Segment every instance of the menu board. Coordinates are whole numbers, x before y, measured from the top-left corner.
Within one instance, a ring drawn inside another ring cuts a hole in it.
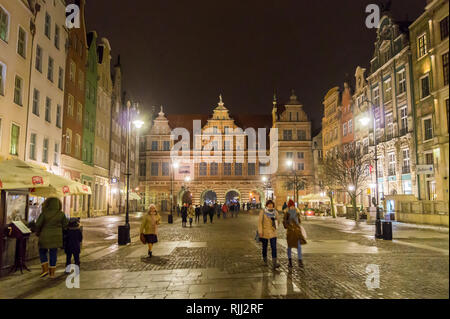
[[[27,195],[23,194],[17,194],[8,192],[6,199],[7,224],[11,224],[14,221],[19,221],[26,222],[26,205]]]
[[[12,224],[14,224],[22,233],[23,234],[30,234],[31,232],[31,231],[25,224],[20,221],[13,221]]]

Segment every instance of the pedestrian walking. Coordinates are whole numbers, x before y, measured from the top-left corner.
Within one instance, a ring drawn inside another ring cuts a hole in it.
[[[196,205],[195,212],[195,222],[198,223],[199,223],[200,219],[201,212],[201,208],[200,205]]]
[[[272,265],[274,270],[280,266],[277,262],[277,239],[278,217],[279,216],[274,203],[272,200],[268,200],[265,206],[266,206],[265,210],[260,212],[259,216],[258,227],[258,233],[260,240],[262,243],[262,253],[264,264],[268,265],[267,264],[267,255],[268,245],[270,241],[272,256]]]
[[[293,267],[292,262],[292,248],[297,248],[298,262],[298,267],[303,267],[301,244],[306,244],[306,240],[303,238],[300,226],[301,221],[300,214],[299,210],[295,207],[295,203],[290,199],[287,205],[288,207],[284,215],[283,222],[284,227],[287,229],[287,240],[288,246],[287,250],[288,260],[288,265],[291,269]]]
[[[180,217],[181,209],[179,205],[176,206],[177,216]]]
[[[221,207],[220,203],[218,204],[216,203],[214,207],[215,211],[215,214],[217,214],[217,218],[220,219],[221,211]]]
[[[68,220],[62,210],[62,202],[57,198],[47,198],[42,205],[42,211],[36,223],[36,232],[39,238],[38,244],[39,248],[39,253],[42,270],[40,277],[45,277],[48,273],[50,278],[55,278],[57,255],[58,248],[63,248],[63,230],[68,224]]]
[[[228,207],[226,203],[224,203],[222,207],[223,217],[225,219],[226,219],[228,211]]]
[[[207,202],[205,202],[202,208],[203,220],[204,224],[208,223],[207,222],[208,214],[208,205],[205,203]]]
[[[210,218],[210,222],[212,225],[213,221],[213,218],[215,214],[215,210],[213,205],[212,204],[209,206],[208,213]]]
[[[188,215],[190,226],[191,227],[192,227],[193,219],[195,215],[195,210],[192,204],[193,203],[190,203],[188,209]]]
[[[142,242],[148,244],[148,257],[152,258],[152,250],[153,246],[157,241],[158,225],[160,224],[161,218],[156,209],[156,207],[154,204],[150,204],[148,212],[143,216],[140,228],[140,236]]]
[[[186,227],[188,215],[188,208],[186,202],[181,209],[182,225],[183,228]]]
[[[80,268],[80,260],[81,244],[83,239],[82,232],[80,226],[80,218],[72,218],[69,220],[68,227],[64,231],[63,235],[64,243],[64,249],[66,256],[66,273],[70,273],[70,269],[69,267],[72,263],[72,255],[75,263]]]

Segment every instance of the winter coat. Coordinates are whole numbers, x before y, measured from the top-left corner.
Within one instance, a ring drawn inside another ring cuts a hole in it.
[[[62,206],[60,200],[56,198],[49,198],[44,203],[42,208],[42,212],[38,219],[36,223],[36,231],[39,236],[39,243],[38,241],[39,248],[49,249],[54,248],[63,248],[63,229],[67,226],[69,221],[61,210]]]
[[[159,214],[158,213],[152,214],[148,213],[143,216],[140,229],[140,233],[145,235],[154,234],[156,235],[158,231],[158,225],[160,224],[161,218]]]
[[[277,231],[278,217],[279,217],[278,213],[275,209],[273,210],[275,217],[275,228],[274,226],[271,218],[269,218],[266,214],[267,210],[260,212],[259,217],[258,225],[258,229],[259,237],[261,238],[268,239],[272,238],[277,237]]]
[[[80,254],[81,250],[81,243],[83,239],[82,232],[80,228],[81,227],[70,227],[65,230],[64,231],[64,249],[66,253],[79,254]]]
[[[193,208],[192,206],[188,208],[188,218],[194,218],[195,216],[195,211],[194,206]]]
[[[228,212],[228,208],[226,204],[225,203],[222,207],[222,212],[227,213]]]
[[[293,209],[289,209],[285,211],[284,218],[283,222],[287,230],[286,234],[287,238],[288,247],[293,248],[297,248],[301,235],[300,224],[301,223],[300,214],[299,210],[297,208]]]

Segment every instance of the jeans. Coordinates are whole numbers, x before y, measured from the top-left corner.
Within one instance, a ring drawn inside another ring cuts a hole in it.
[[[193,218],[189,218],[189,222],[192,227]]]
[[[298,241],[297,252],[298,256],[298,260],[302,260],[302,252],[300,240]],[[288,247],[287,250],[288,257],[289,259],[293,258],[291,257],[292,253],[291,255],[292,248]]]
[[[74,263],[79,266],[80,266],[80,256],[79,254],[71,253],[66,253],[66,267],[71,264],[72,264],[71,259],[72,261],[72,254],[74,258]]]
[[[47,253],[49,253],[50,263],[50,267],[56,267],[57,257],[57,253],[58,249],[56,248],[47,249],[45,248],[40,248],[39,250],[39,254],[41,263],[47,263],[48,261]]]
[[[270,243],[272,255],[272,258],[277,258],[277,247],[276,243],[277,239],[275,236],[274,238],[270,238]],[[264,238],[260,238],[260,240],[262,243],[262,254],[264,259],[267,258],[267,253],[269,240]]]

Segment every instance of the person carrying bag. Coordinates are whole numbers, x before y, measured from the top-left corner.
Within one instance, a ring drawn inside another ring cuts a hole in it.
[[[292,265],[292,248],[297,248],[298,258],[298,266],[303,267],[302,255],[302,251],[301,246],[307,244],[306,237],[306,233],[301,225],[301,220],[299,210],[295,207],[295,203],[291,200],[289,200],[287,209],[284,215],[283,224],[287,231],[287,240],[288,246],[287,251],[289,263],[288,265],[291,269]]]

